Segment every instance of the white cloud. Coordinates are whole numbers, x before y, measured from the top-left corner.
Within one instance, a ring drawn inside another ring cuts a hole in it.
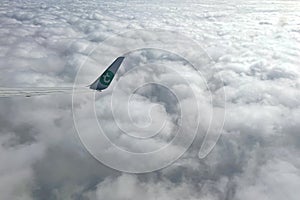
[[[197,155],[199,144],[202,140],[200,135],[189,151],[179,160],[171,166],[158,172],[140,175],[121,174],[98,163],[85,151],[76,137],[71,110],[71,96],[58,95],[28,98],[0,98],[0,199],[170,199],[284,199],[295,199],[299,198],[300,166],[299,154],[300,150],[299,134],[300,124],[300,82],[299,59],[300,53],[299,16],[295,14],[300,11],[296,1],[270,2],[251,1],[235,2],[212,1],[206,2],[175,2],[157,1],[151,2],[111,1],[76,1],[71,3],[66,1],[49,1],[45,2],[29,1],[24,2],[3,0],[1,4],[0,19],[0,87],[55,86],[71,86],[74,81],[77,71],[92,49],[99,43],[117,33],[140,28],[153,29],[165,29],[181,33],[193,39],[205,48],[211,56],[215,64],[200,69],[214,97],[219,97],[223,86],[216,76],[221,75],[225,84],[226,98],[226,118],[223,135],[214,149],[206,158],[198,160]],[[172,130],[176,125],[176,102],[162,90],[154,87],[146,88],[134,97],[131,105],[135,110],[131,116],[139,127],[149,123],[148,108],[158,106],[153,111],[153,125],[149,131],[160,126],[160,121],[165,120],[167,124],[164,135],[147,143],[135,143],[121,134],[112,117],[105,115],[109,110],[111,88],[97,97],[98,117],[104,122],[104,128],[110,131],[110,135],[119,145],[139,151],[154,149],[168,142],[173,134]],[[158,51],[131,52],[116,78],[120,83],[124,93],[147,80],[165,79],[178,93],[186,97],[184,104],[190,114],[194,110],[189,101],[190,96],[184,84],[178,84],[172,73],[158,69],[153,71],[141,70],[125,78],[125,73],[134,67],[148,64],[157,65],[161,64],[179,68],[192,80],[194,89],[202,103],[201,111],[209,113],[206,87],[198,77],[191,74],[187,65],[175,55],[163,54]],[[113,44],[105,44],[100,51],[92,54],[85,66],[81,84],[87,84],[99,74],[118,52],[119,46],[129,46],[138,44],[147,39],[155,40],[155,34],[129,35]],[[197,62],[201,57],[192,47],[184,45],[185,41],[176,40],[177,47],[173,50],[183,49]],[[125,128],[132,128],[121,103],[115,108]],[[90,119],[86,117],[92,110],[85,110],[83,118],[88,135],[91,127]],[[200,128],[204,131],[209,121],[206,115],[201,118]],[[159,41],[166,44],[174,39],[167,36]],[[190,134],[191,127],[185,126],[186,134]],[[181,148],[174,145],[174,152]],[[85,103],[75,105],[84,108]],[[122,92],[120,98],[125,98]]]
[[[138,179],[138,177],[133,175],[123,175],[115,179],[107,179],[100,183],[97,187],[96,193],[97,199],[110,199],[114,200],[125,199],[146,199],[144,200],[156,199],[160,200],[161,199],[167,200],[176,199],[197,199],[197,191],[190,187],[194,186],[184,183],[175,184],[167,180],[155,181],[153,180],[148,182],[144,182]]]

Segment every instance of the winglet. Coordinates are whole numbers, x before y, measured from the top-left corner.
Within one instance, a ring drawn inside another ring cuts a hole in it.
[[[94,90],[98,90],[100,91],[105,89],[109,86],[113,79],[116,73],[123,61],[125,57],[118,57],[103,73],[100,77],[95,80],[89,87],[89,88]]]

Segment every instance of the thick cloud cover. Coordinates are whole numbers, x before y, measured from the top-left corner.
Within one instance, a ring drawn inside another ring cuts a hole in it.
[[[218,1],[197,2],[155,1],[148,2],[126,1],[49,1],[45,2],[33,1],[10,1],[2,0],[0,12],[0,81],[1,87],[71,87],[74,81],[77,71],[93,49],[101,42],[115,34],[136,29],[164,29],[178,32],[198,42],[206,50],[213,60],[210,67],[200,69],[214,97],[218,97],[221,89],[226,89],[226,116],[223,134],[212,152],[203,159],[196,157],[203,137],[198,137],[188,152],[172,165],[160,171],[139,175],[122,173],[109,168],[96,161],[84,148],[78,139],[73,122],[71,95],[53,95],[28,98],[17,97],[0,99],[0,199],[201,199],[213,200],[238,199],[298,199],[300,184],[300,79],[299,60],[300,52],[299,3],[295,1],[232,1],[228,2]],[[136,110],[131,116],[140,127],[150,122],[148,116],[143,110],[153,106],[154,126],[164,118],[168,123],[163,136],[147,146],[134,146],[136,151],[151,149],[169,140],[177,123],[177,102],[171,94],[158,87],[144,87],[133,99],[134,104],[129,105]],[[152,60],[185,70],[189,76],[189,66],[173,55],[162,56],[158,52],[146,51],[132,52],[116,80],[122,81],[121,75],[130,69],[130,65],[141,66]],[[112,59],[111,53],[117,48],[114,43],[101,53],[102,57],[87,63],[82,84],[89,84]],[[101,120],[107,120],[106,127],[124,148],[133,148],[131,141],[119,137],[119,131],[113,126],[113,120],[105,115],[105,105],[109,105],[108,97],[111,91],[96,96],[99,108],[97,115]],[[150,72],[142,68],[139,72],[146,79],[154,78],[159,71]],[[205,87],[199,83],[199,98],[206,96]],[[124,40],[134,43],[144,36],[136,35]],[[123,86],[124,90],[137,82],[129,79]],[[165,70],[164,75],[167,80],[171,79]],[[224,84],[218,79],[218,75],[222,76]],[[185,88],[176,88],[183,93]],[[183,45],[177,47],[189,49]],[[208,122],[203,121],[203,127]]]

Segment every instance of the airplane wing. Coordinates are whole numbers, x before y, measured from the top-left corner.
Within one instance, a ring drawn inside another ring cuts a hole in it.
[[[44,95],[59,94],[72,94],[72,93],[75,88],[71,87],[35,87],[29,88],[31,87],[23,88],[8,88],[0,87],[0,97],[4,97],[23,96],[28,97]],[[124,57],[118,57],[103,73],[100,77],[95,80],[89,87],[91,89],[100,91],[106,89],[110,84],[124,59]],[[84,93],[87,92],[91,92],[88,88],[84,87],[76,87],[76,92]]]
[[[21,96],[29,97],[36,96],[47,95],[68,94],[72,94],[74,88],[72,87],[31,87],[11,88],[6,88],[0,87],[0,97],[6,97]],[[76,92],[84,93],[85,92],[89,92],[89,90],[87,88],[83,87],[77,87],[76,90]]]
[[[118,57],[103,73],[100,77],[95,80],[89,87],[89,88],[94,90],[98,90],[100,91],[105,89],[109,86],[115,75],[120,66],[123,61],[125,57]]]

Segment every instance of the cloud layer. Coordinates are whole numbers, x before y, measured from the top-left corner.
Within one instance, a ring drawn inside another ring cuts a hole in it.
[[[142,67],[150,63],[154,66],[170,66],[183,71],[193,82],[197,97],[201,102],[203,114],[209,113],[210,104],[207,89],[211,91],[215,106],[224,88],[226,94],[226,116],[222,136],[211,153],[201,160],[197,156],[207,122],[207,116],[202,115],[199,134],[190,149],[172,165],[159,171],[140,175],[122,173],[109,168],[96,161],[86,150],[78,139],[73,122],[72,103],[71,95],[55,95],[30,98],[15,97],[11,98],[0,98],[0,199],[187,199],[223,200],[228,199],[298,199],[300,183],[300,108],[299,58],[300,54],[299,6],[296,1],[272,2],[249,1],[237,2],[225,2],[221,1],[197,2],[156,1],[152,2],[111,1],[53,1],[41,2],[32,0],[24,2],[14,1],[1,1],[0,20],[0,53],[1,87],[71,87],[81,65],[86,61],[80,83],[85,86],[95,79],[115,57],[120,45],[133,45],[148,39],[155,39],[154,35],[128,35],[122,42],[103,46],[104,51],[91,53],[103,41],[122,32],[138,29],[164,29],[182,34],[200,44],[212,58],[209,64],[199,68],[208,86],[202,84],[201,79],[194,77],[190,66],[175,54],[149,50],[130,52],[127,61],[117,76],[114,84],[124,82],[120,87],[125,92],[135,85],[157,78],[174,83],[174,90],[190,97],[185,87],[171,79],[175,76],[170,71],[148,70]],[[139,128],[149,123],[148,109],[152,108],[153,130],[165,119],[167,123],[162,135],[146,145],[121,137],[120,130],[115,126],[116,120],[108,115],[112,89],[96,95],[97,117],[109,134],[120,146],[138,151],[150,150],[170,141],[178,123],[178,102],[171,93],[153,85],[139,89],[129,105],[135,112],[129,113]],[[183,41],[178,41],[177,49],[183,49],[197,62],[202,55],[197,54],[198,50],[184,45]],[[91,110],[86,110],[83,116],[88,134],[91,126],[88,116]],[[119,118],[123,128],[131,128],[128,118]],[[121,104],[113,110],[121,116],[126,114]],[[84,108],[86,101],[84,94],[82,100],[75,106]],[[134,66],[139,68],[135,73],[125,76]],[[185,133],[190,134],[190,126],[185,126]],[[176,39],[166,37],[165,44]],[[190,104],[182,102],[188,109]],[[174,149],[181,148],[179,143]]]

